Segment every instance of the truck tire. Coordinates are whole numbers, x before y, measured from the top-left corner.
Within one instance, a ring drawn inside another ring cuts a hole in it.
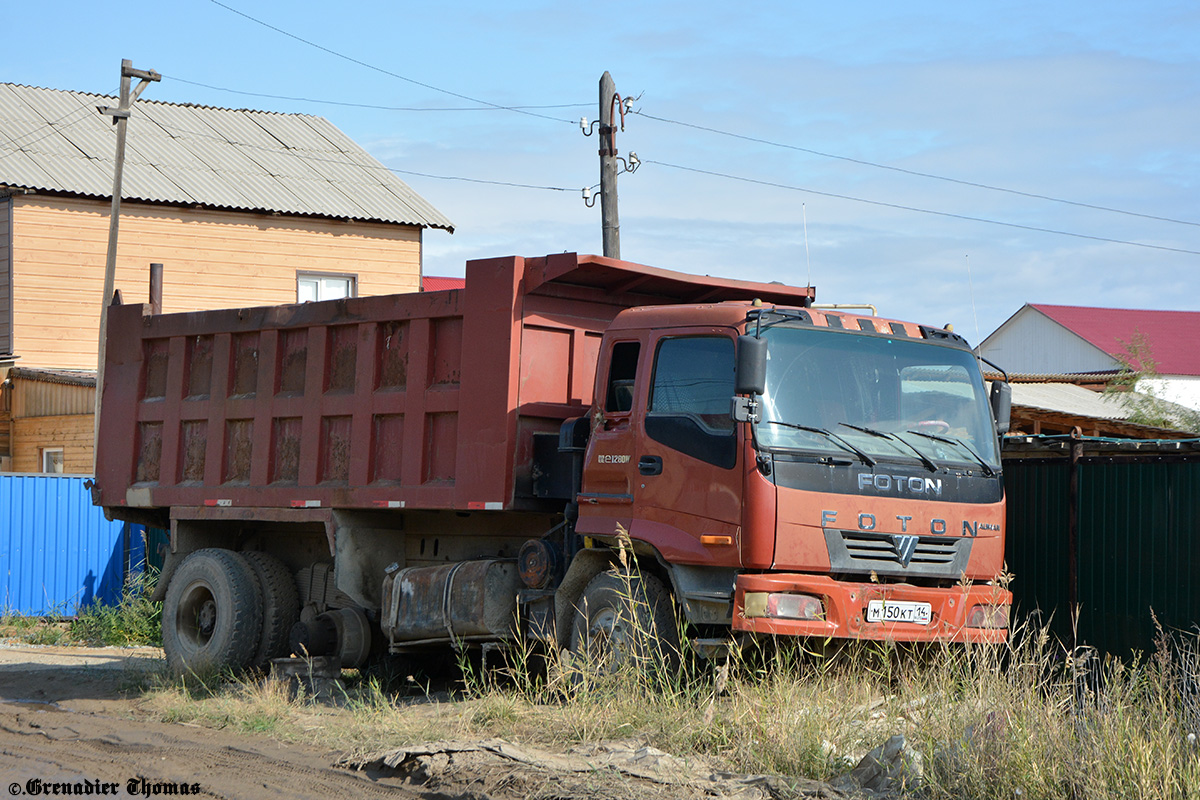
[[[292,628],[299,620],[299,600],[295,581],[291,572],[281,560],[268,553],[257,551],[242,551],[242,555],[251,567],[257,579],[262,617],[262,631],[257,650],[250,665],[257,669],[267,668],[271,659],[288,657],[290,648],[289,643]]]
[[[655,670],[675,668],[680,658],[679,633],[670,596],[661,581],[653,575],[614,568],[597,575],[588,583],[577,606],[571,640],[571,652],[587,666],[604,674],[614,673],[628,662]]]
[[[179,565],[168,586],[163,608],[163,647],[168,665],[175,674],[192,673],[201,675],[226,668],[237,670],[249,665],[257,652],[262,626],[262,614],[253,570],[239,554],[226,549],[208,548],[192,553]]]

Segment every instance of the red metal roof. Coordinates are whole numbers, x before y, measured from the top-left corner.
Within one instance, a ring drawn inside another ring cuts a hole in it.
[[[1200,339],[1200,312],[1125,309],[1029,304],[1033,308],[1115,358],[1130,353],[1127,346],[1138,332],[1148,342],[1151,356],[1157,364],[1157,371],[1164,375],[1200,375],[1200,349],[1195,345]]]
[[[453,277],[423,276],[421,284],[421,291],[437,291],[453,289],[461,289],[465,287],[465,278]]]

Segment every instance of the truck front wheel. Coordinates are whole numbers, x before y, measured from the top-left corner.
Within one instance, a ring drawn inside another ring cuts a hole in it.
[[[181,563],[171,578],[163,605],[163,648],[169,668],[176,674],[191,672],[201,674],[225,668],[238,669],[247,666],[256,655],[262,626],[262,611],[254,573],[244,558],[230,550],[211,548],[193,552]]]
[[[680,657],[679,634],[670,596],[660,580],[653,575],[614,568],[597,575],[588,583],[577,607],[571,641],[571,652],[588,667],[609,675],[627,664],[636,668],[648,668],[652,673],[662,668],[673,669]]]

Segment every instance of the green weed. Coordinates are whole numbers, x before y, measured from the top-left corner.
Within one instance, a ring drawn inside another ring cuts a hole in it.
[[[160,645],[162,636],[161,623],[161,604],[149,600],[157,575],[145,572],[125,585],[120,599],[116,605],[93,603],[81,608],[70,625],[69,636],[75,642],[96,646],[113,646]]]

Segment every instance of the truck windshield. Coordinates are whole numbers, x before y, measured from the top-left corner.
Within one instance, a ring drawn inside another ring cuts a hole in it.
[[[949,466],[979,468],[987,475],[1000,468],[997,443],[983,381],[973,354],[965,350],[898,337],[871,336],[848,332],[776,325],[763,333],[768,340],[766,392],[757,437],[759,446],[773,449],[815,451],[823,455],[868,456],[868,460],[911,461],[932,471]]]

